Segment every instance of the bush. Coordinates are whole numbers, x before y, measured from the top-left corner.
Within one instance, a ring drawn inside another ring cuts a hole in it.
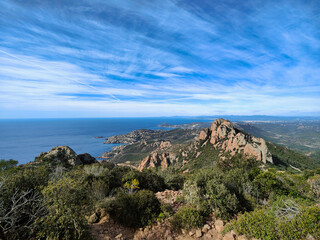
[[[107,209],[112,217],[116,219],[119,223],[129,227],[143,227],[151,223],[156,220],[160,212],[160,204],[157,198],[155,197],[153,192],[148,190],[142,190],[130,194],[122,193],[118,193],[113,200],[109,205],[113,205]]]
[[[275,221],[276,221],[275,216],[271,214],[265,209],[257,209],[252,212],[247,212],[240,216],[236,221],[231,223],[231,225],[227,227],[226,231],[234,229],[240,234],[244,234],[251,238],[265,239],[267,240],[278,239],[277,231]]]
[[[86,208],[90,206],[89,197],[87,186],[78,179],[74,179],[69,176],[67,176],[55,182],[55,181],[49,182],[48,186],[41,191],[45,198],[45,202],[49,213],[38,220],[38,230],[37,237],[40,239],[80,239],[85,238],[86,232],[86,227],[87,227],[85,218]]]
[[[174,214],[172,219],[171,222],[174,228],[181,229],[187,229],[196,228],[202,226],[204,220],[202,215],[201,215],[200,211],[193,207],[183,207],[179,209],[176,214]]]
[[[147,171],[140,172],[136,170],[132,170],[128,172],[123,176],[122,181],[123,184],[134,179],[138,180],[140,184],[139,185],[140,189],[145,189],[150,190],[154,192],[162,191],[166,188],[165,187],[164,179],[155,173],[150,170],[145,170]]]
[[[0,171],[3,170],[1,171],[7,170],[17,165],[18,163],[18,161],[11,159],[7,160],[1,159],[0,162]]]
[[[282,198],[275,202],[273,208],[263,209],[257,209],[252,212],[247,212],[242,215],[236,220],[231,223],[225,230],[228,231],[234,229],[240,234],[244,234],[250,238],[254,238],[270,240],[292,240],[305,239],[310,234],[315,240],[320,238],[320,206],[300,206],[291,199]],[[284,215],[279,213],[279,206],[284,213]],[[293,204],[287,205],[288,202]]]
[[[40,192],[40,187],[47,185],[48,179],[49,179],[50,169],[45,166],[41,165],[36,167],[21,167],[7,168],[4,170],[0,171],[0,239],[27,239],[33,236],[35,228],[35,220],[47,213],[43,205],[43,198]]]
[[[261,172],[254,180],[253,183],[258,189],[259,197],[262,198],[268,198],[270,197],[272,193],[279,195],[283,195],[288,194],[287,190],[283,188],[283,182],[279,180],[275,172],[271,171]]]
[[[179,190],[183,188],[184,181],[184,178],[180,175],[171,175],[169,176],[165,179],[165,183],[168,189],[174,190],[176,190],[174,191]]]
[[[280,239],[287,240],[294,240],[305,239],[309,233],[314,239],[320,239],[320,206],[312,206],[310,207],[302,207],[299,212],[293,220],[286,222],[281,222],[278,227],[281,234]]]
[[[202,214],[209,213],[208,204],[211,208],[211,211],[214,210],[217,217],[221,217],[222,219],[227,220],[231,218],[239,212],[252,209],[252,200],[251,196],[245,196],[253,193],[250,191],[245,191],[247,187],[258,171],[257,172],[254,164],[252,168],[248,167],[250,162],[241,165],[235,161],[235,168],[228,169],[227,164],[219,167],[200,171],[198,174],[194,175],[192,179],[186,181],[184,185],[184,197],[186,202],[194,206],[201,207]]]
[[[184,177],[182,176],[177,172],[173,169],[169,167],[169,168],[163,171],[160,171],[160,175],[164,180],[165,185],[166,189],[177,190],[179,190],[183,188],[184,181]]]
[[[308,180],[308,181],[311,187],[313,193],[315,197],[320,198],[320,175],[316,175],[312,177]]]
[[[214,180],[210,180],[207,184],[206,190],[210,197],[209,202],[212,207],[215,211],[215,215],[220,218],[227,220],[229,219],[236,214],[241,211],[241,208],[240,203],[236,195],[232,192],[222,183],[220,183]]]

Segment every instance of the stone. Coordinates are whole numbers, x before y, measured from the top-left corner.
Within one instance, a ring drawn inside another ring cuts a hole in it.
[[[197,229],[195,234],[196,238],[198,238],[202,237],[202,231],[199,229]]]
[[[241,235],[237,237],[237,240],[247,240],[247,238],[243,235]]]
[[[203,233],[207,233],[208,231],[208,229],[204,227],[203,226],[202,231]]]
[[[123,236],[121,232],[120,234],[119,234],[114,238],[117,239],[123,239]]]
[[[315,238],[310,234],[309,233],[306,237],[306,240],[315,240]]]
[[[211,234],[209,235],[213,238],[211,239],[218,239],[216,240],[221,239],[223,238],[221,237],[223,237],[221,233],[214,229],[210,229],[212,230],[209,230],[207,234]]]
[[[228,233],[223,236],[223,240],[235,240],[235,235],[232,233],[230,232]]]
[[[88,223],[91,224],[99,222],[99,217],[97,213],[95,213],[91,215],[88,220]]]
[[[202,227],[208,230],[210,230],[212,227],[208,224],[206,224]]]
[[[192,236],[196,233],[194,231],[189,231],[189,236]]]
[[[166,229],[165,236],[171,236],[172,234],[171,230],[169,228],[167,231]]]
[[[224,229],[224,224],[222,220],[216,220],[215,223],[215,228],[218,232],[222,232]]]

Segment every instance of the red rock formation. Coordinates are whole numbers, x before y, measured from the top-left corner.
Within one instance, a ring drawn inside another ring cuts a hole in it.
[[[160,165],[162,169],[166,169],[175,159],[175,157],[173,154],[169,153],[164,153],[152,152],[149,156],[145,157],[141,162],[138,168],[139,171],[141,171],[146,168],[155,167],[159,167]]]
[[[232,155],[236,153],[243,153],[246,155],[255,157],[258,161],[262,161],[264,163],[268,162],[273,163],[272,157],[269,151],[265,142],[262,138],[258,138],[245,133],[235,128],[231,122],[227,120],[223,119],[217,119],[212,124],[211,128],[207,128],[201,131],[199,139],[207,141],[209,140],[212,145],[216,148],[220,148],[227,151]]]

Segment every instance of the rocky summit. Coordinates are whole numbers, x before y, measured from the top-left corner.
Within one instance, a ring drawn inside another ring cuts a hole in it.
[[[97,160],[89,154],[87,153],[77,155],[74,151],[74,150],[67,146],[57,146],[48,151],[49,152],[44,152],[40,154],[36,157],[35,162],[49,162],[53,164],[57,164],[62,163],[73,166],[78,165],[91,164],[97,162]]]
[[[209,142],[217,149],[222,149],[228,152],[232,155],[238,153],[242,153],[248,156],[255,157],[258,161],[262,161],[264,163],[273,163],[272,156],[268,149],[268,148],[264,139],[252,136],[234,127],[234,125],[229,121],[221,118],[214,121],[210,128],[203,129],[200,133],[199,139],[203,141],[205,145]]]

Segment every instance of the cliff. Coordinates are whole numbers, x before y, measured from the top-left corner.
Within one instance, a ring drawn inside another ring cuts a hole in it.
[[[213,123],[210,128],[203,129],[200,133],[199,139],[203,141],[205,145],[208,141],[217,149],[222,149],[228,152],[232,155],[236,153],[242,153],[248,156],[255,157],[258,161],[262,161],[264,163],[268,162],[273,163],[272,156],[267,146],[265,141],[261,138],[255,137],[248,134],[234,127],[234,126],[230,121],[223,119],[216,119]]]

